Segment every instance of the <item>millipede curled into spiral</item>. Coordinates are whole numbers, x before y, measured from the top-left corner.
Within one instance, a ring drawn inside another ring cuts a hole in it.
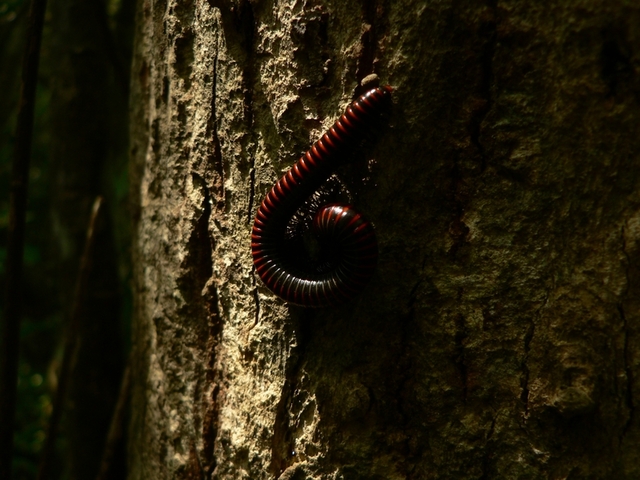
[[[276,184],[265,197],[257,212],[252,231],[251,243],[254,265],[258,274],[267,287],[287,302],[308,307],[323,307],[343,303],[359,293],[374,273],[377,262],[377,241],[373,226],[350,205],[329,204],[321,207],[315,214],[312,228],[321,250],[330,251],[333,258],[328,268],[311,268],[296,261],[289,250],[285,238],[287,227],[292,217],[307,200],[332,174],[335,168],[349,160],[349,155],[366,137],[372,128],[391,107],[391,86],[372,88],[353,102],[335,123],[293,166]]]

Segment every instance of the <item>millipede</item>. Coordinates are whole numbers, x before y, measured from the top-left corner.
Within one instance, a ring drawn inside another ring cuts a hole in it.
[[[313,266],[304,265],[297,261],[286,241],[287,228],[293,216],[333,173],[336,168],[349,160],[349,156],[371,132],[372,128],[390,110],[392,87],[384,86],[371,89],[351,103],[344,113],[334,124],[293,166],[275,185],[264,198],[257,212],[252,230],[251,245],[255,269],[265,285],[279,297],[290,303],[307,307],[322,307],[340,304],[352,298],[362,290],[375,271],[378,252],[376,235],[373,226],[351,205],[329,204],[321,206],[314,215],[312,229],[322,261]]]

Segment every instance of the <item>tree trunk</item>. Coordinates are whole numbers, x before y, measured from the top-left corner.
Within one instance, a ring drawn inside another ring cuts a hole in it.
[[[581,2],[347,2],[143,1],[139,5],[132,87],[132,167],[135,303],[132,421],[130,429],[130,478],[303,479],[552,478],[638,478],[640,474],[640,430],[635,408],[640,400],[640,186],[639,83],[640,7],[622,0]],[[376,225],[380,252],[377,273],[361,295],[343,306],[321,309],[288,306],[262,285],[251,264],[250,234],[256,209],[273,184],[335,120],[358,91],[358,82],[373,72],[394,88],[390,128],[380,134],[367,162],[358,162],[340,171],[360,210]]]

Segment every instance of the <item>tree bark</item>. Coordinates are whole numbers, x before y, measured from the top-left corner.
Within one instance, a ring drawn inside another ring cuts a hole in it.
[[[638,422],[640,339],[640,138],[638,134],[640,7],[624,1],[486,2],[272,2],[142,0],[139,5],[132,82],[131,153],[135,303],[132,420],[130,427],[129,478],[306,479],[546,478],[637,478],[640,474],[640,431]],[[273,184],[334,121],[359,90],[358,83],[371,72],[395,88],[391,125],[369,153],[369,162],[358,162],[340,171],[359,208],[375,223],[380,249],[378,272],[363,293],[345,306],[314,310],[286,305],[263,286],[252,268],[250,233],[256,208]]]

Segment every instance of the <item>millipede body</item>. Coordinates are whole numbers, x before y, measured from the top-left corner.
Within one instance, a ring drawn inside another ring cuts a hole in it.
[[[287,302],[308,307],[319,307],[335,305],[349,300],[361,290],[374,273],[377,261],[377,242],[373,226],[350,205],[328,204],[319,208],[314,217],[312,227],[322,260],[315,265],[302,264],[295,258],[286,239],[287,227],[293,216],[309,198],[332,174],[335,168],[349,160],[349,154],[359,145],[382,115],[390,109],[392,87],[385,86],[372,89],[354,101],[334,124],[298,161],[276,184],[266,196],[258,210],[253,226],[251,244],[254,263],[257,273],[268,288]]]

